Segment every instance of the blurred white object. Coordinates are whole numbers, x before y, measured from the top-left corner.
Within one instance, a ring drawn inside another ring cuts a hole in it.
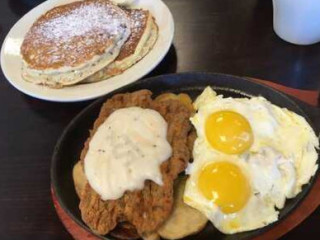
[[[320,41],[320,0],[273,0],[273,22],[274,30],[278,36],[284,40],[294,44],[305,45],[312,44]]]

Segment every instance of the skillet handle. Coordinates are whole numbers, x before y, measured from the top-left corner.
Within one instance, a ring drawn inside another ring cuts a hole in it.
[[[304,90],[291,88],[286,86],[275,83],[270,81],[253,78],[248,78],[256,82],[264,84],[268,86],[276,89],[286,94],[296,98],[308,104],[316,107],[320,107],[320,91],[314,90]]]

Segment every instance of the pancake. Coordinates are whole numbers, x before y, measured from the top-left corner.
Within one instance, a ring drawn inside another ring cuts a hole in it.
[[[130,20],[127,13],[123,10],[110,2],[106,0],[86,0],[59,6],[50,10],[40,17],[33,25],[26,35],[21,48],[21,53],[23,60],[23,64],[22,75],[25,80],[38,84],[42,84],[51,87],[62,87],[66,85],[74,84],[82,80],[103,68],[113,61],[118,55],[122,46],[131,34],[130,25]]]
[[[157,39],[158,35],[158,28],[156,23],[150,12],[146,10],[136,9],[127,9],[131,22],[131,35],[122,47],[120,52],[116,60],[101,70],[89,77],[83,81],[87,83],[100,81],[121,73],[133,65],[140,60],[151,50],[155,43]]]

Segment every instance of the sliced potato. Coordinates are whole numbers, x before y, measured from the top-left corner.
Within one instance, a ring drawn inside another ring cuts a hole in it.
[[[73,179],[75,187],[76,192],[79,198],[80,198],[82,192],[85,187],[87,181],[85,176],[83,167],[80,161],[79,161],[74,165],[73,170]]]
[[[184,93],[180,93],[182,94],[178,94],[178,99],[186,105],[192,110],[194,110],[192,103],[192,101],[189,95]]]
[[[160,237],[158,233],[155,232],[147,235],[142,236],[142,239],[145,240],[160,240]]]
[[[184,104],[192,111],[194,111],[193,104],[192,106],[192,101],[189,95],[184,93],[177,94],[171,93],[166,93],[162,94],[157,97],[156,98],[157,101],[163,101],[172,99],[173,100],[178,100],[182,102]]]
[[[157,96],[155,100],[159,101],[163,101],[171,99],[176,100],[177,100],[177,95],[173,93],[166,93],[162,94],[158,96]]]
[[[183,197],[185,185],[187,177],[183,177],[176,180],[174,192],[175,203],[174,204],[172,214],[164,224],[158,231],[159,235],[163,238],[168,239],[180,239],[189,235],[197,233],[205,227],[208,220],[204,215],[197,210],[187,205],[183,201]]]

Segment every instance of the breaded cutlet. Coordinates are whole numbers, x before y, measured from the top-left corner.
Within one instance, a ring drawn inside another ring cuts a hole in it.
[[[102,235],[106,234],[113,230],[119,223],[126,222],[134,226],[140,236],[148,235],[156,231],[169,216],[171,212],[173,204],[173,183],[179,174],[185,169],[190,158],[190,152],[188,146],[188,134],[191,128],[189,118],[192,112],[183,104],[177,100],[160,101],[152,100],[150,91],[146,90],[142,90],[136,92],[116,95],[107,101],[102,107],[98,118],[95,122],[93,128],[90,132],[90,136],[85,143],[80,159],[83,162],[89,147],[89,142],[99,127],[108,117],[114,111],[121,108],[136,106],[153,109],[157,111],[161,114],[168,124],[167,139],[172,147],[173,152],[171,157],[166,161],[161,164],[161,169],[163,185],[159,185],[149,180],[145,181],[144,189],[130,192],[128,190],[120,199],[103,201],[97,193],[87,183],[84,190],[81,195],[80,206],[83,221],[95,232]]]

